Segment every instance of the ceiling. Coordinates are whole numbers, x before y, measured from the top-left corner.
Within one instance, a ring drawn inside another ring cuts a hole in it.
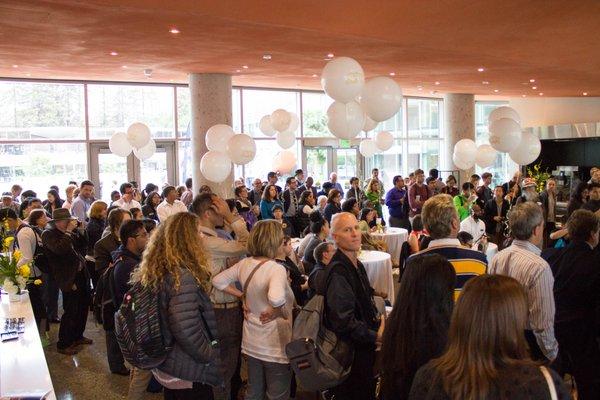
[[[590,96],[600,96],[600,0],[555,1],[551,0],[481,0],[373,0],[369,1],[349,0],[223,0],[217,1],[179,0],[167,2],[158,0],[16,1],[0,0],[0,77],[158,82],[187,82],[187,74],[211,72],[232,74],[235,85],[320,89],[319,76],[328,53],[352,57],[361,63],[368,77],[392,73],[406,93],[430,95],[451,92],[498,96],[582,96],[584,91]],[[144,76],[143,69],[153,69],[151,80]],[[177,35],[168,31],[175,27],[181,31]],[[263,54],[271,54],[271,60],[263,60]]]

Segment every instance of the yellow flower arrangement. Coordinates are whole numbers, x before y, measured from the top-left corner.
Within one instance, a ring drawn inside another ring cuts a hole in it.
[[[34,283],[34,285],[38,286],[42,284],[42,280],[40,279],[35,279],[33,283]]]
[[[25,264],[20,267],[19,266],[19,271],[20,275],[26,278],[29,278],[31,272],[29,264]],[[17,261],[18,263],[18,258]],[[13,255],[14,257],[14,254]]]
[[[26,287],[28,283],[32,282],[36,285],[42,285],[41,279],[31,279],[32,268],[31,263],[29,263],[18,266],[23,257],[21,250],[10,251],[14,241],[14,236],[10,235],[10,228],[5,220],[0,229],[0,242],[2,245],[2,251],[0,255],[0,284],[5,291],[10,294],[19,294]]]
[[[7,237],[3,239],[3,251],[5,252],[9,250],[11,246],[14,241],[14,237],[10,236]]]
[[[13,256],[17,262],[18,263],[22,257],[22,252],[20,250],[16,250],[13,252]]]

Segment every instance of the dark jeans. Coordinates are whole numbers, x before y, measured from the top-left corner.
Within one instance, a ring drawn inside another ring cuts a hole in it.
[[[50,320],[58,318],[58,307],[59,289],[58,285],[56,281],[51,274],[43,273],[42,278],[45,284],[44,287],[44,302],[46,306],[46,312],[48,320]]]
[[[402,228],[406,229],[410,234],[411,230],[411,225],[409,220],[408,217],[404,218],[398,218],[390,216],[389,219],[389,226],[392,227]]]
[[[243,316],[241,305],[237,307],[225,309],[219,308],[214,308],[217,323],[222,364],[223,366],[224,388],[214,388],[214,395],[215,399],[224,400],[229,400],[231,395],[231,381],[237,369],[240,356]]]
[[[290,388],[292,373],[289,364],[285,364],[263,361],[249,356],[247,357],[248,371],[248,385],[245,400],[262,400],[266,398],[270,400],[287,400],[290,396]]]
[[[213,400],[212,388],[208,385],[195,382],[191,389],[183,389],[175,390],[164,387],[164,400]]]
[[[123,370],[127,369],[124,363],[124,359],[116,337],[114,329],[109,331],[105,331],[106,342],[106,346],[108,362],[110,371],[113,372],[123,371]]]
[[[335,400],[375,400],[375,380],[373,371],[375,362],[375,354],[374,347],[368,346],[355,347],[355,352],[350,374],[344,382],[330,391],[333,395]]]
[[[89,308],[90,299],[89,288],[89,284],[83,271],[79,271],[75,278],[76,289],[67,292],[63,292],[63,303],[64,313],[61,319],[59,331],[59,339],[57,345],[58,349],[63,349],[69,347],[76,341],[82,338],[85,330]]]
[[[557,340],[559,344],[559,353],[561,361],[562,373],[570,373],[574,378],[577,385],[578,400],[600,399],[600,349],[595,337],[594,326],[590,321],[574,321],[567,323],[559,323],[555,325],[555,332]]]
[[[41,285],[36,285],[32,283],[27,284],[27,288],[35,320],[39,331],[42,332],[46,331],[48,329],[46,307],[43,299],[44,291],[44,283]],[[43,323],[43,326],[40,325]]]

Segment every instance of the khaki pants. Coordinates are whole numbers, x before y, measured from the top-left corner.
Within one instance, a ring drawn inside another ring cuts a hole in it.
[[[146,391],[148,384],[152,377],[152,372],[148,370],[142,370],[131,366],[130,374],[130,378],[129,389],[127,399],[130,400],[141,400],[145,399],[147,394]]]

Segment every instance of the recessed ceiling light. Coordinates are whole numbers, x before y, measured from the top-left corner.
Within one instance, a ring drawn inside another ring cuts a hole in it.
[[[482,81],[482,84],[487,85],[489,85],[489,81]]]
[[[535,79],[530,79],[529,81],[530,83],[534,83],[535,81]]]
[[[265,54],[262,56],[263,60],[270,60],[272,59],[272,55],[270,54]]]
[[[497,93],[499,92],[499,89],[494,89],[494,92]]]
[[[436,80],[435,85],[440,85],[440,83],[441,82],[437,81]]]
[[[479,67],[481,68],[478,68],[478,72],[484,72],[484,68],[483,67]]]
[[[396,75],[395,72],[390,72],[389,75],[391,76],[395,76]]]
[[[523,93],[522,97],[526,97],[525,93],[524,95]]]
[[[422,91],[423,90],[422,86],[418,86],[417,89],[418,91]]]
[[[327,58],[333,58],[334,56],[334,54],[332,53],[328,53],[327,56]]]
[[[540,91],[539,95],[542,96],[545,94],[541,92]]]
[[[317,74],[313,74],[312,77],[315,78],[317,77]]]
[[[14,68],[18,68],[18,65],[14,64],[11,66]]]
[[[127,65],[122,65],[122,66],[123,69],[127,69],[128,68]]]
[[[112,56],[116,56],[119,54],[117,52],[113,51],[111,51],[110,54]]]
[[[243,69],[247,69],[250,68],[246,65],[243,65],[242,67]]]
[[[237,69],[236,72],[239,73],[242,71],[239,69]]]
[[[169,32],[173,34],[179,34],[180,32],[180,30],[174,27],[170,29]]]
[[[586,92],[581,93],[584,95],[582,96],[586,96],[589,94]]]
[[[535,90],[537,89],[537,86],[533,86],[532,89]]]

